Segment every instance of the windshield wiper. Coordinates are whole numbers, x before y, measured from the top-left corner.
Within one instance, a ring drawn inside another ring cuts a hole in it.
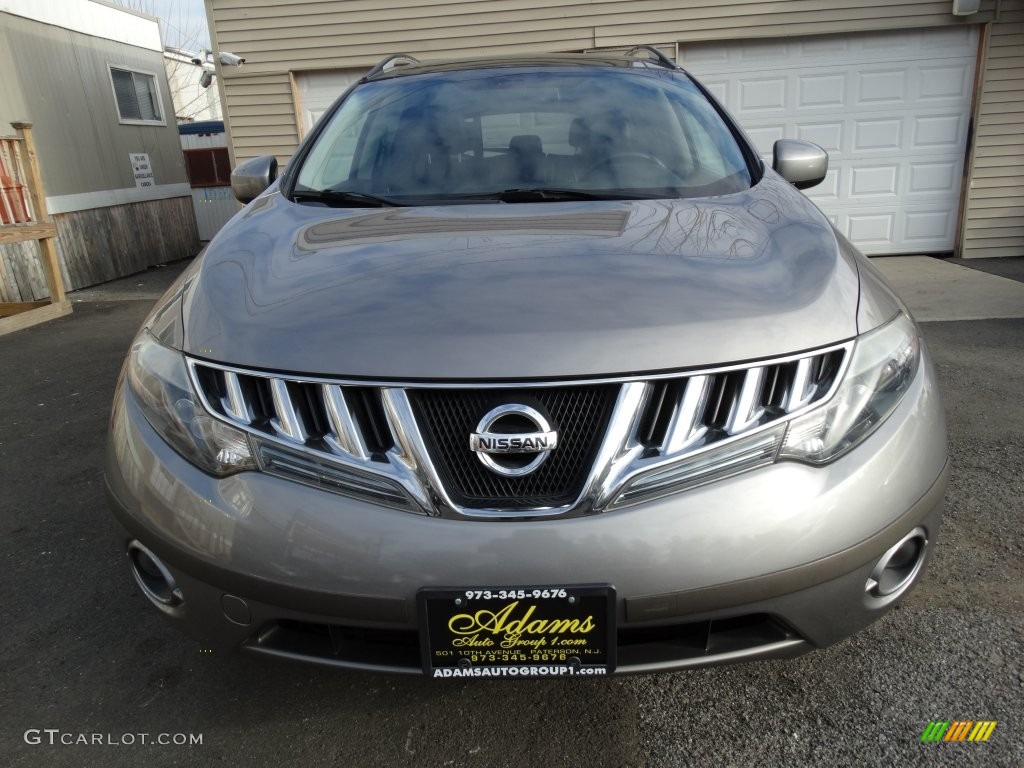
[[[295,201],[302,201],[321,202],[329,206],[342,207],[386,207],[399,206],[397,202],[387,198],[360,192],[329,189],[322,190],[294,190],[292,196]]]
[[[632,193],[619,190],[589,190],[558,188],[511,188],[495,194],[493,198],[505,203],[536,202],[552,202],[582,200],[606,200],[645,199],[650,195]]]
[[[622,190],[582,190],[578,189],[529,187],[506,189],[502,191],[460,194],[443,194],[419,198],[415,201],[401,201],[361,192],[330,189],[316,190],[294,190],[291,197],[298,202],[304,201],[317,202],[336,207],[390,207],[453,203],[495,202],[514,203],[606,200],[624,200],[647,199],[663,196],[652,194],[647,191],[641,193]]]

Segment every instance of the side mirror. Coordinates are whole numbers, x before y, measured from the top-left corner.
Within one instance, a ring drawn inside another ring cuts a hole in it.
[[[243,204],[249,203],[267,189],[277,176],[277,159],[272,156],[260,156],[246,161],[238,165],[231,174],[231,184],[234,195]]]
[[[800,190],[815,186],[823,181],[828,169],[828,156],[826,151],[814,143],[792,139],[782,139],[775,142],[773,150],[773,169]]]

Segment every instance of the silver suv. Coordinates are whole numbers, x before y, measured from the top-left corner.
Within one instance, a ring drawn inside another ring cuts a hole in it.
[[[736,661],[793,656],[843,639],[880,616],[916,582],[938,530],[948,472],[943,410],[918,328],[881,276],[798,190],[824,178],[828,157],[813,144],[783,139],[769,168],[728,114],[695,79],[650,48],[619,55],[570,55],[427,63],[391,56],[341,96],[305,140],[279,179],[274,158],[255,158],[236,168],[233,187],[245,206],[159,303],[132,344],[115,397],[107,459],[107,485],[134,579],[158,610],[208,645],[344,667],[448,676],[570,676],[659,671]]]

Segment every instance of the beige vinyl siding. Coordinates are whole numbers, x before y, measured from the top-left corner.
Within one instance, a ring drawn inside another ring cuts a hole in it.
[[[1024,24],[1024,0],[1003,0],[998,20],[991,25],[982,84],[978,98],[969,186],[966,198],[961,256],[967,258],[1006,256],[1024,256],[1024,158]]]
[[[984,11],[967,18],[951,16],[951,2],[946,0],[935,2],[898,2],[884,3],[871,0],[845,0],[841,3],[826,3],[819,0],[785,0],[781,2],[754,3],[720,2],[702,5],[700,9],[687,9],[685,19],[673,20],[664,12],[649,15],[636,13],[633,6],[651,4],[642,1],[628,3],[628,10],[609,23],[595,27],[596,45],[601,46],[628,45],[650,36],[673,37],[682,43],[712,40],[734,40],[764,37],[795,37],[828,34],[942,26],[979,22],[991,17],[989,10],[994,3],[981,3]]]
[[[235,163],[261,155],[276,155],[281,165],[285,164],[297,145],[299,140],[291,82],[288,72],[259,75],[251,75],[244,66],[240,72],[225,82],[225,109],[230,117],[230,133]],[[222,50],[233,50],[225,45]],[[227,75],[228,67],[221,70]]]
[[[840,3],[823,3],[818,0],[787,0],[772,2],[743,2],[739,0],[707,0],[699,4],[670,4],[660,0],[499,0],[451,2],[400,0],[350,0],[341,3],[286,0],[272,5],[257,5],[245,0],[212,0],[212,19],[220,47],[247,57],[246,73],[262,73],[294,69],[325,69],[368,66],[384,54],[399,50],[418,55],[471,55],[515,51],[561,51],[620,46],[666,39],[685,41],[802,35],[984,22],[991,18],[994,0],[983,0],[983,11],[965,19],[951,16],[951,0],[844,0]]]
[[[256,4],[248,0],[205,0],[215,46],[247,58],[244,68],[222,68],[221,84],[236,162],[261,154],[275,154],[283,161],[294,151],[299,139],[295,106],[289,83],[289,73],[371,66],[384,55],[400,51],[427,58],[555,51],[575,51],[669,41],[727,40],[980,23],[992,19],[996,0],[982,0],[982,11],[964,19],[951,16],[951,0],[844,0],[834,3],[806,0],[756,2],[749,0],[706,0],[701,3],[667,3],[662,0],[359,0],[283,0],[272,5]]]

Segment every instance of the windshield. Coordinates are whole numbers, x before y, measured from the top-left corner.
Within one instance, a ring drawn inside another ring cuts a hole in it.
[[[354,193],[407,204],[498,199],[510,190],[520,194],[505,201],[532,200],[520,190],[543,190],[552,193],[614,197],[688,197],[727,194],[749,188],[751,178],[740,147],[714,108],[683,73],[659,72],[651,75],[609,68],[608,67],[487,69],[400,77],[359,85],[332,116],[300,167],[293,192]],[[320,201],[353,199],[354,195],[320,195]]]

